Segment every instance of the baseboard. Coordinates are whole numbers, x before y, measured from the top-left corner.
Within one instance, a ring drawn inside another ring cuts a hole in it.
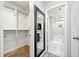
[[[12,51],[22,47],[28,44],[24,44],[22,45],[21,45],[12,49],[5,51],[4,54],[5,54]]]
[[[30,46],[29,46],[25,44],[26,45],[22,45],[18,47],[11,50],[5,52],[4,55],[6,57],[18,57],[19,56],[20,57],[25,56],[23,57],[27,56],[26,57],[30,55],[30,51],[29,50]]]

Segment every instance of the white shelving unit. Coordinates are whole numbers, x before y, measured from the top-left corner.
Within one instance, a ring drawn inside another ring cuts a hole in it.
[[[29,26],[28,26],[29,24],[28,20],[29,16],[29,12],[27,15],[26,11],[25,11],[19,7],[13,5],[7,2],[8,3],[4,3],[3,8],[3,15],[4,17],[2,21],[4,31],[5,30],[29,30]]]
[[[2,54],[4,54],[18,48],[27,44],[27,45],[31,44],[28,42],[30,41],[28,37],[29,31],[29,12],[30,12],[28,7],[27,10],[21,8],[16,5],[15,7],[15,4],[12,4],[8,2],[2,2],[1,7],[0,5],[1,9],[2,14],[1,12],[2,19],[1,17],[0,24],[1,25],[0,28],[1,26],[0,35],[1,42],[3,42],[1,48],[0,47],[1,52],[0,50],[1,56],[5,56]]]

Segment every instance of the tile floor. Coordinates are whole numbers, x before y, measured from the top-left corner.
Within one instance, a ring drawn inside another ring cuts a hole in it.
[[[45,52],[42,57],[60,57],[49,52]]]

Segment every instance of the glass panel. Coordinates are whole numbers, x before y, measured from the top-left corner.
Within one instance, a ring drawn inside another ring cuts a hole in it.
[[[35,57],[39,57],[45,49],[45,28],[44,19],[45,15],[44,14],[38,7],[34,6],[36,8],[34,9],[35,15],[34,13],[35,21],[35,30],[34,28],[35,32]]]
[[[43,32],[43,24],[44,26],[43,21],[44,19],[42,14],[38,12],[37,13],[37,55],[44,49],[44,45],[43,36],[44,38],[43,34],[44,30]]]

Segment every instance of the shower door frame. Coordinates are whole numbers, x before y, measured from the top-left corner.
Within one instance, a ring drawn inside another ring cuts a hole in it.
[[[70,3],[72,2],[63,2],[65,3],[61,3],[52,7],[50,7],[45,11],[46,17],[46,23],[45,21],[46,25],[46,35],[45,33],[46,37],[46,47],[45,45],[47,53],[48,51],[48,40],[50,39],[48,35],[49,30],[48,27],[48,15],[47,17],[48,13],[47,15],[48,10],[53,9],[60,6],[64,5],[65,7],[65,12],[64,23],[65,21],[64,27],[65,25],[64,32],[65,34],[64,35],[65,39],[64,37],[64,46],[65,46],[64,51],[65,53],[64,54],[65,58],[67,56],[71,56],[71,41],[70,43],[71,34],[70,36],[71,30],[69,33],[70,38],[69,36],[68,38],[68,31],[70,30],[70,27],[69,30],[68,29],[68,24],[67,24],[69,19],[70,19],[70,13],[69,15],[68,12],[70,12]],[[69,24],[69,26],[71,26],[71,24]],[[69,47],[70,45],[70,49]],[[69,20],[69,22],[70,22],[70,21]],[[50,33],[49,32],[49,34],[50,34]],[[69,41],[69,42],[68,43],[68,41]],[[69,17],[69,18],[68,18],[68,17]]]

